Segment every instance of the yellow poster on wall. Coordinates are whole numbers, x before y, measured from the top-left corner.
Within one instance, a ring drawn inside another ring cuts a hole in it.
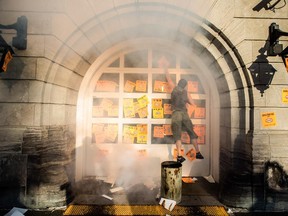
[[[96,91],[109,92],[115,92],[116,90],[116,88],[118,85],[116,82],[108,80],[98,80],[96,86]]]
[[[137,137],[137,130],[136,126],[132,125],[124,125],[123,130],[123,142],[126,143],[134,143],[134,138]]]
[[[154,90],[156,92],[164,92],[165,88],[164,85],[165,87],[165,82],[157,80],[155,80],[154,85],[153,91]]]
[[[169,136],[173,135],[172,131],[171,124],[164,124],[163,126],[164,130],[164,134],[165,136]]]
[[[164,113],[163,108],[158,108],[160,109],[153,109],[153,118],[156,119],[160,119],[164,118]]]
[[[128,92],[132,93],[133,92],[136,85],[135,83],[129,80],[127,80],[124,87],[124,91],[127,92]]]
[[[148,111],[147,107],[142,107],[144,108],[138,109],[138,112],[137,112],[140,118],[146,118],[148,115]]]
[[[199,85],[197,81],[188,81],[187,85],[188,87],[187,88],[188,92],[193,92],[194,93],[198,92],[198,85]]]
[[[135,116],[135,112],[133,99],[129,99],[125,98],[123,102],[124,114],[125,118],[134,118]]]
[[[143,97],[137,98],[137,100],[139,105],[139,109],[147,106],[149,102],[148,99],[149,98],[145,95],[141,96]]]
[[[164,127],[160,126],[154,126],[153,133],[153,137],[158,138],[164,138]]]
[[[147,86],[147,81],[145,80],[136,80],[136,86],[135,90],[138,92],[146,92]]]
[[[264,112],[266,113],[261,113],[262,126],[265,127],[276,126],[276,116],[274,112]]]
[[[119,108],[118,110],[118,105],[112,105],[112,106],[108,108],[108,116],[111,117],[117,117],[118,116],[118,112]]]
[[[205,108],[201,107],[196,107],[194,115],[194,118],[205,118]]]
[[[164,105],[164,114],[167,115],[165,114],[170,115],[172,114],[172,108],[171,104],[168,104],[164,103],[163,107]]]
[[[128,107],[124,107],[124,114],[125,118],[134,118],[135,117],[135,113],[134,106],[129,106],[131,107],[126,106]]]
[[[287,103],[288,105],[288,88],[284,88],[283,90],[282,88],[282,101],[283,103]]]
[[[137,126],[137,143],[142,144],[146,144],[147,142],[147,125],[140,124],[138,125]]]
[[[152,109],[155,109],[162,108],[162,99],[161,98],[159,99],[152,99]]]
[[[147,134],[137,134],[137,143],[140,144],[146,144],[147,142]]]
[[[111,106],[113,105],[113,101],[109,99],[103,98],[105,99],[102,99],[100,106],[102,106],[105,111],[108,111]]]
[[[118,134],[118,125],[114,124],[109,124],[105,127],[104,128],[105,140],[111,142],[115,142]]]

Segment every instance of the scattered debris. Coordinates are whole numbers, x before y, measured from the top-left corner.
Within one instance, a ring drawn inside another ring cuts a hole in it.
[[[118,187],[110,189],[110,192],[113,193],[123,190],[123,187]]]
[[[24,214],[28,209],[19,208],[15,207],[13,207],[8,213],[3,216],[24,216]]]
[[[210,183],[215,183],[215,182],[214,178],[210,175],[208,176],[204,176],[205,179]]]
[[[191,177],[182,177],[182,181],[185,183],[195,183],[198,179],[194,177],[193,178]]]
[[[233,214],[233,211],[230,209],[228,209],[227,213],[229,214]]]
[[[164,208],[170,211],[172,211],[174,208],[176,204],[176,202],[177,201],[164,198],[161,198],[159,204],[163,206],[164,203]]]
[[[112,200],[113,200],[113,198],[108,196],[104,194],[101,196],[107,199]]]

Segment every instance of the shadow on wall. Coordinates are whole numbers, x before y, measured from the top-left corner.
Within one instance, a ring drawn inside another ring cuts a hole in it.
[[[10,63],[9,63],[7,71],[5,72],[0,73],[0,79],[4,80],[4,82],[3,83],[8,87],[9,91],[10,93],[14,85],[20,83],[16,80],[19,80],[23,78],[22,76],[24,75],[23,73],[25,68],[25,65],[23,61],[19,58],[14,56]],[[27,75],[26,73],[25,76],[26,77],[33,78],[35,77],[29,77],[28,73]]]
[[[267,46],[267,42],[264,47],[259,50],[260,55],[257,56],[257,58],[248,69],[250,72],[254,83],[254,87],[258,90],[260,91],[261,97],[262,97],[264,93],[269,87],[273,79],[276,69],[270,64],[269,63],[267,59],[267,55],[263,54],[267,51],[268,44]]]

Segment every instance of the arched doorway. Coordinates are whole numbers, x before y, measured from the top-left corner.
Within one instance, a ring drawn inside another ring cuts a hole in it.
[[[205,160],[188,160],[183,165],[183,176],[211,176],[217,181],[219,177],[219,125],[219,101],[216,86],[207,68],[202,60],[184,47],[168,41],[152,39],[140,39],[127,43],[123,43],[110,49],[97,59],[87,72],[80,88],[77,109],[77,121],[76,172],[76,180],[89,176],[109,178],[115,178],[120,168],[136,169],[143,175],[156,176],[160,174],[160,165],[162,161],[173,160],[175,147],[169,129],[171,122],[169,111],[170,94],[165,89],[165,75],[158,67],[157,62],[162,55],[169,59],[171,66],[169,70],[173,79],[176,83],[181,77],[188,80],[190,93],[195,100],[196,106],[189,109],[191,118],[199,135],[199,141],[201,152],[205,155]],[[188,144],[183,146],[184,156],[188,153],[192,146]],[[185,143],[185,132],[182,139]]]

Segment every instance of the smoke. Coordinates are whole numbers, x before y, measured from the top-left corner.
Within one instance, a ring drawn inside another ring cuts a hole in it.
[[[126,188],[126,189],[132,187],[137,184],[144,184],[151,188],[154,184],[158,184],[160,180],[161,168],[161,163],[159,158],[148,157],[142,150],[140,151],[132,146],[128,145],[117,144],[111,148],[106,150],[102,148],[101,149],[94,145],[89,148],[87,152],[87,161],[92,161],[92,164],[87,165],[87,173],[91,173],[91,177],[96,174],[97,178],[101,179],[107,182],[111,183],[111,185],[120,186]]]

